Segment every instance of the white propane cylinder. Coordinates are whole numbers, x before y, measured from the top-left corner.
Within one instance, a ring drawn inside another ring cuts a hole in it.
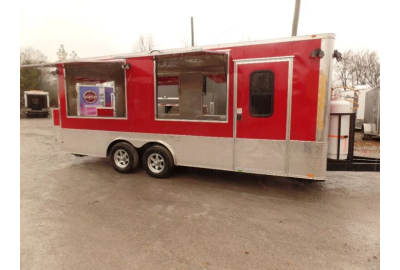
[[[338,137],[339,115],[330,115],[330,122],[328,140],[328,158],[337,160],[338,142]],[[349,137],[350,119],[350,115],[341,115],[340,134],[340,141],[339,160],[347,159],[348,152],[349,146]],[[331,100],[330,106],[330,110],[331,114],[338,113],[351,113],[352,103],[345,100],[343,96],[337,95]]]

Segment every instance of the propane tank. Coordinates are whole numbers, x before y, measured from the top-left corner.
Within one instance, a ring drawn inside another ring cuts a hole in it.
[[[336,94],[332,99],[330,106],[330,111],[331,113],[330,118],[330,122],[328,140],[328,158],[337,160],[338,144],[340,140],[339,160],[347,159],[349,144],[350,115],[342,115],[340,122],[340,138],[338,141],[339,132],[338,133],[339,123],[339,115],[331,115],[337,113],[352,113],[351,106],[352,108],[352,103],[345,100],[344,96],[340,94]]]

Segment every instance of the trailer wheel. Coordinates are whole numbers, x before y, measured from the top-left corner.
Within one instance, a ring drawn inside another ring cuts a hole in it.
[[[173,158],[169,150],[162,146],[157,145],[151,147],[147,149],[143,155],[143,166],[148,174],[153,177],[158,178],[167,178],[172,172],[174,165]]]
[[[110,161],[113,166],[115,170],[121,173],[128,173],[130,172],[138,166],[139,158],[138,152],[137,151],[133,146],[128,143],[124,142],[120,142],[120,143],[115,144],[112,148],[110,152]]]

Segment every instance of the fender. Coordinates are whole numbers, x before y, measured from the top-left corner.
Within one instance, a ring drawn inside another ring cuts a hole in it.
[[[365,134],[367,135],[372,133],[372,128],[371,124],[367,123],[363,123],[363,127],[364,133]]]

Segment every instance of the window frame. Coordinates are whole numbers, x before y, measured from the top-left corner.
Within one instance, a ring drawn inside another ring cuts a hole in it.
[[[128,102],[127,98],[128,94],[126,72],[129,67],[127,69],[127,59],[117,59],[119,60],[101,61],[103,60],[95,61],[97,60],[91,61],[79,61],[67,63],[63,63],[62,67],[57,67],[58,72],[59,72],[58,76],[63,76],[62,77],[63,81],[65,105],[66,111],[66,118],[75,119],[103,119],[110,120],[108,119],[115,120],[128,120]],[[70,68],[70,64],[104,64],[106,63],[115,63],[123,66],[124,74],[124,92],[125,100],[124,104],[125,108],[125,116],[88,116],[70,115],[69,107],[69,103],[67,84],[67,69]],[[60,106],[61,106],[61,101],[60,96],[58,97]],[[62,70],[62,75],[59,74]],[[59,81],[60,77],[58,77]]]
[[[224,66],[226,77],[226,111],[224,116],[225,118],[224,120],[204,119],[190,119],[168,118],[162,118],[158,117],[158,75],[157,61],[158,62],[157,56],[153,56],[152,60],[153,62],[153,68],[154,76],[153,74],[154,84],[154,121],[165,121],[188,122],[193,122],[216,123],[225,123],[225,124],[229,123],[229,99],[230,95],[229,86],[230,75],[229,71],[230,65],[230,49],[223,49],[221,50],[210,51],[213,53],[221,54],[226,56],[226,65]],[[203,86],[203,97],[207,92],[207,88],[204,81]],[[192,51],[188,51],[186,52],[180,52],[180,54],[192,53]],[[205,50],[200,52],[209,52]],[[173,54],[179,54],[177,53],[170,53]],[[170,55],[168,54],[161,54],[164,55]]]
[[[273,115],[274,111],[274,105],[275,85],[275,74],[272,70],[268,69],[269,70],[257,70],[253,71],[250,75],[249,84],[249,114],[253,117],[270,117]],[[272,76],[271,89],[273,89],[269,92],[260,94],[256,94],[252,93],[252,78],[255,73],[270,73]],[[252,105],[252,100],[253,96],[271,96],[271,112],[268,114],[253,114],[252,111],[253,106]]]

